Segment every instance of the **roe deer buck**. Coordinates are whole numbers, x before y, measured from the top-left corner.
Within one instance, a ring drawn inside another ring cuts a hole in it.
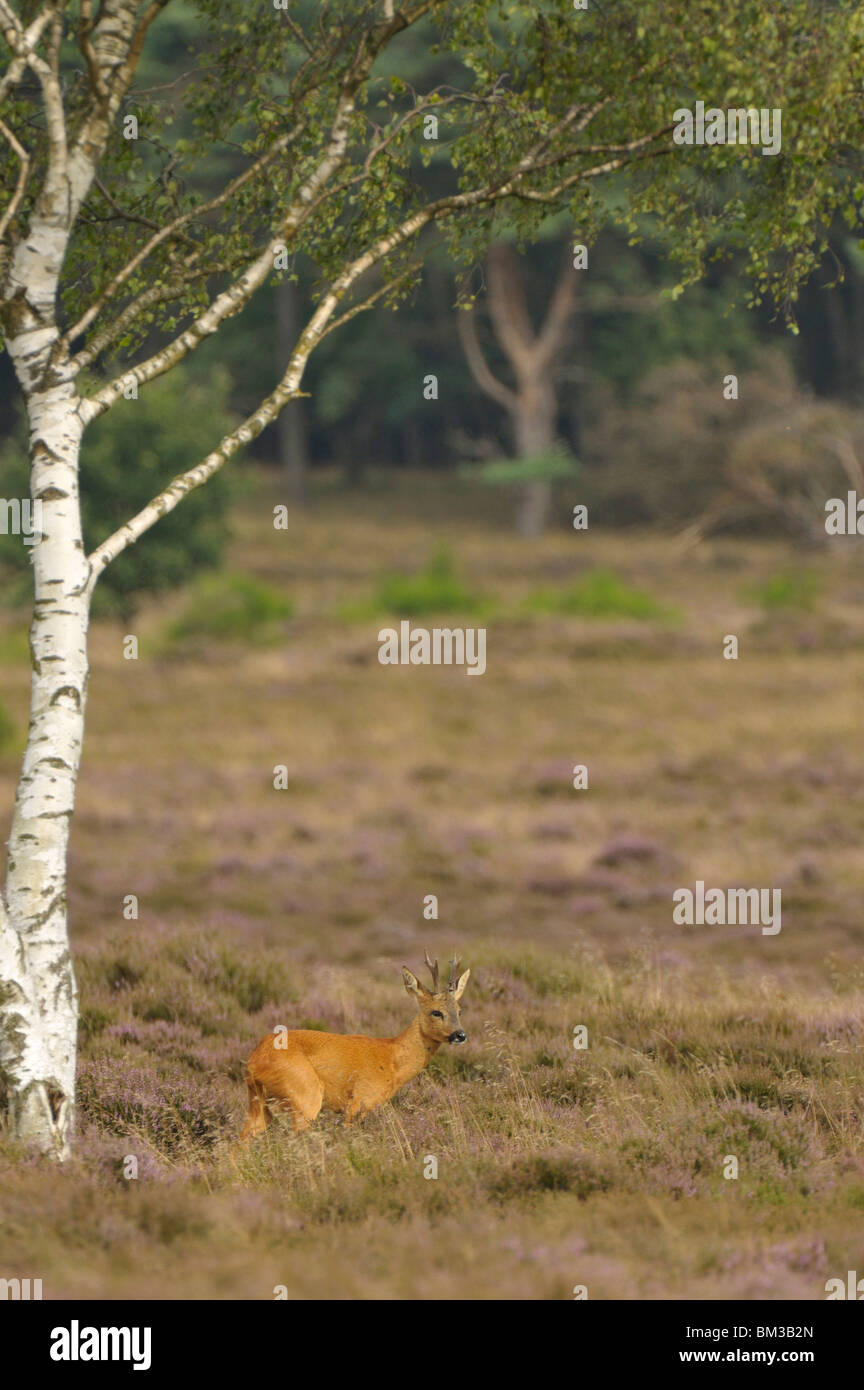
[[[293,1030],[263,1038],[245,1065],[249,1108],[240,1139],[246,1141],[265,1130],[275,1111],[290,1110],[296,1133],[305,1129],[316,1119],[322,1107],[344,1112],[346,1125],[388,1100],[407,1082],[423,1070],[442,1043],[461,1044],[466,1041],[458,1005],[471,972],[467,969],[457,980],[458,960],[451,959],[448,989],[439,991],[438,964],[425,953],[425,960],[432,977],[432,990],[427,990],[406,966],[402,972],[405,989],[417,999],[418,1015],[400,1035],[390,1038],[335,1034],[309,1030]]]

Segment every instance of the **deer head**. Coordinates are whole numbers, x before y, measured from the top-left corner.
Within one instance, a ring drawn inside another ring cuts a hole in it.
[[[440,1044],[447,1042],[456,1045],[464,1044],[467,1039],[461,1025],[459,1002],[471,973],[469,968],[457,979],[459,963],[455,956],[450,961],[450,973],[448,987],[443,990],[439,988],[439,969],[437,959],[433,962],[426,951],[425,960],[432,979],[432,990],[427,989],[409,969],[403,966],[403,979],[406,990],[416,998],[420,1015],[420,1029],[424,1039]]]

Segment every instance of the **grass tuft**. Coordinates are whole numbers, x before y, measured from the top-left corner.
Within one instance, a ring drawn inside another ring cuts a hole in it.
[[[569,587],[557,590],[543,589],[537,590],[526,599],[525,606],[528,612],[599,618],[671,619],[674,611],[661,604],[645,591],[629,586],[613,571],[601,568],[590,571]]]

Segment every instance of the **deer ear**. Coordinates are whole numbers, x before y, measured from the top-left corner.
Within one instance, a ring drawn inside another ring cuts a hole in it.
[[[461,997],[467,984],[470,973],[470,968],[461,975],[454,990],[454,997],[457,1002]]]
[[[403,966],[402,969],[403,980],[406,991],[420,998],[426,992],[415,975],[407,967]]]

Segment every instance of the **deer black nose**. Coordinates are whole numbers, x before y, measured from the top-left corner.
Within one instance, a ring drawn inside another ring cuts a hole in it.
[[[449,1035],[449,1042],[452,1044],[461,1044],[467,1041],[465,1032],[461,1030],[457,1030]]]

